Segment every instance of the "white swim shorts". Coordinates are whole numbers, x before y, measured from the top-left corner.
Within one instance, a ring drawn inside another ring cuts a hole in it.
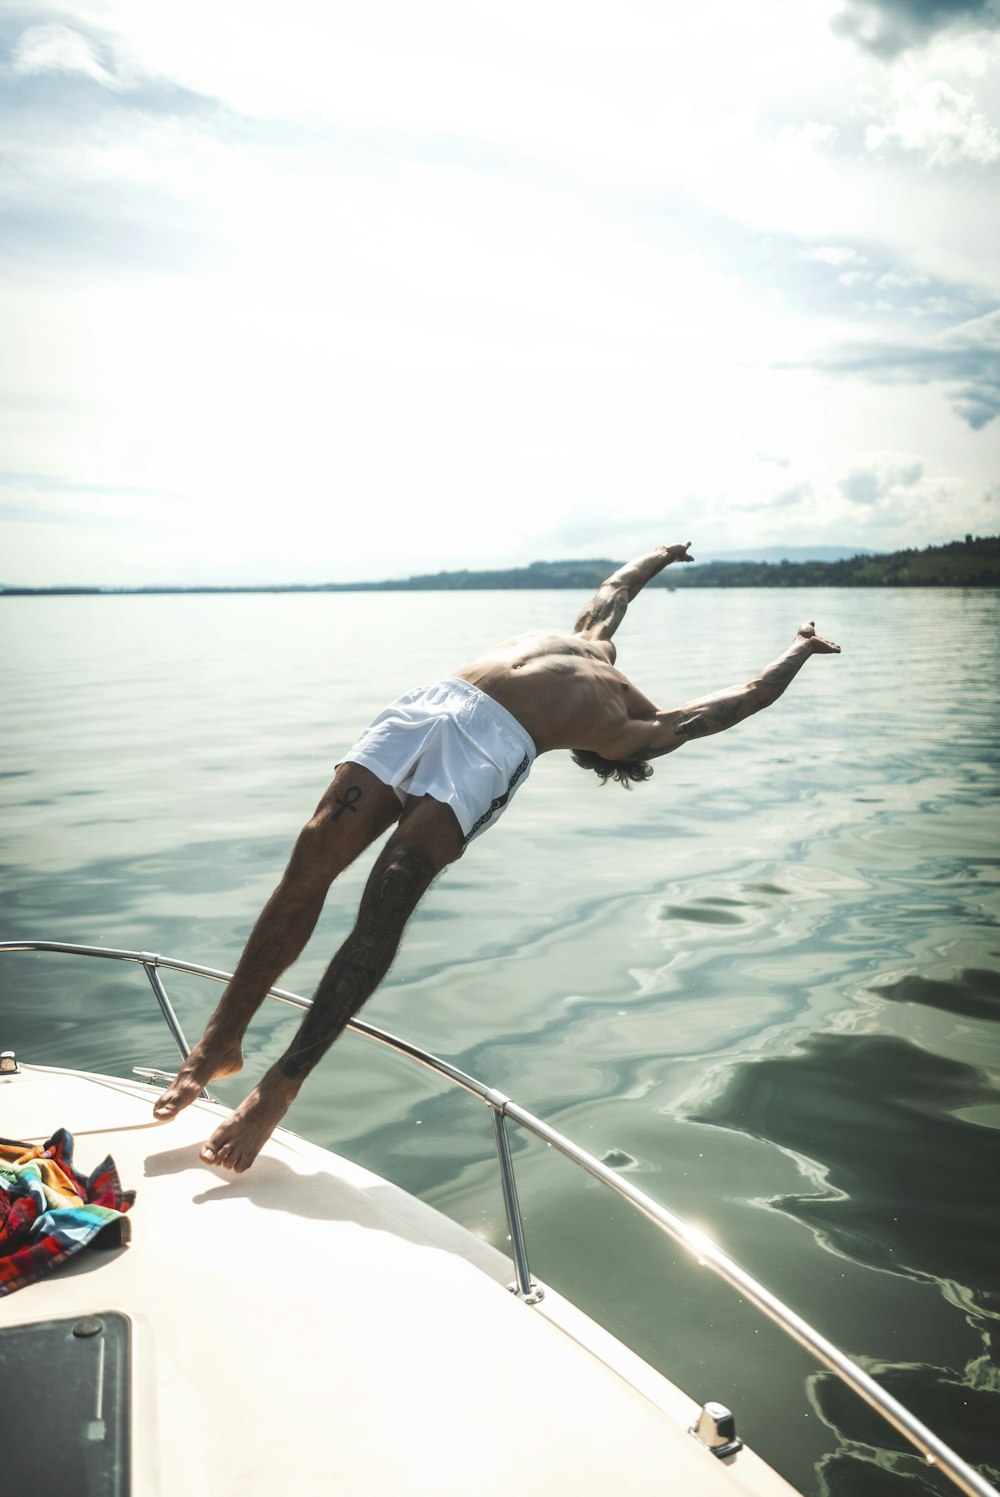
[[[452,678],[405,694],[382,711],[344,756],[344,761],[361,764],[394,790],[404,806],[409,796],[428,795],[452,807],[467,843],[495,823],[530,770],[536,752],[534,742],[519,722],[498,702],[464,679]]]

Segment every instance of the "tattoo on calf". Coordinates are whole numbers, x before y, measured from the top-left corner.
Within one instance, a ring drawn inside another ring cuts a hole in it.
[[[299,1080],[311,1071],[386,975],[395,956],[407,920],[435,874],[434,862],[416,848],[388,847],[374,867],[360,907],[357,925],[333,960],[320,982],[312,1005],[294,1039],[277,1066],[288,1079]]]
[[[316,1065],[377,985],[379,974],[376,968],[355,961],[350,957],[337,955],[324,977],[311,1007],[285,1055],[279,1062],[280,1071],[290,1079],[300,1079]]]

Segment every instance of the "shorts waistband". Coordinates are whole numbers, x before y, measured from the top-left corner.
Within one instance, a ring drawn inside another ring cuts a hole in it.
[[[537,756],[537,748],[532,738],[520,722],[500,703],[494,698],[463,678],[445,678],[439,685],[457,692],[475,704],[477,713],[492,721],[498,728],[513,735],[522,746],[532,762]]]

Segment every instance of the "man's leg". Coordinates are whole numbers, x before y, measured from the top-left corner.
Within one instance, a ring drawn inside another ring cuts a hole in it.
[[[785,652],[745,685],[729,688],[686,704],[672,713],[674,730],[681,739],[700,738],[723,731],[775,702],[811,655],[839,653],[840,647],[816,634],[814,621],[809,621],[798,630],[794,642]]]
[[[256,922],[234,974],[202,1036],[184,1062],[176,1078],[154,1105],[154,1116],[166,1121],[190,1103],[213,1078],[233,1074],[242,1068],[242,1040],[248,1024],[270,988],[300,954],[313,931],[332,882],[369,844],[386,831],[399,815],[400,803],[394,791],[361,765],[343,762],[313,816],[300,833],[282,879]]]
[[[334,958],[320,982],[311,1007],[286,1052],[201,1150],[201,1159],[241,1172],[248,1168],[296,1096],[307,1075],[384,978],[396,954],[406,922],[435,876],[463,852],[462,833],[451,809],[425,796],[408,807],[374,866],[362,898],[355,927]]]

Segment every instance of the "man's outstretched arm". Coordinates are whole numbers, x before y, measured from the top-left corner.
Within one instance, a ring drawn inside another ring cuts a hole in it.
[[[688,554],[691,541],[661,547],[624,565],[603,583],[577,619],[573,632],[591,639],[610,639],[623,619],[628,605],[651,579],[672,562],[690,562],[695,559]]]
[[[636,720],[630,723],[610,748],[598,750],[610,758],[648,760],[674,751],[687,742],[722,732],[776,702],[811,655],[840,653],[840,646],[816,634],[814,622],[810,620],[800,628],[791,646],[746,684],[728,688],[685,704],[679,708],[658,713],[655,721]]]

